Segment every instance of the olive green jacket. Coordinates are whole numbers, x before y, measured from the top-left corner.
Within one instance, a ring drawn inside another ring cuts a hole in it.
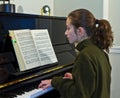
[[[64,79],[61,77],[54,77],[52,80],[52,86],[59,91],[62,97],[65,98],[110,98],[110,91],[111,73],[111,67],[109,61],[108,55],[102,50],[97,47],[90,39],[87,39],[78,44],[76,48],[80,51],[79,55],[77,57],[73,66],[74,66],[73,71],[72,69],[73,80],[69,79]]]

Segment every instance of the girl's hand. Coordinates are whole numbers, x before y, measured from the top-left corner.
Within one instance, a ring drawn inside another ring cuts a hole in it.
[[[70,73],[65,73],[64,77],[62,78],[67,79],[73,79],[72,74]]]
[[[42,82],[38,85],[38,89],[39,88],[45,89],[51,86],[51,80],[53,79],[47,79],[49,80],[45,80],[41,81]]]

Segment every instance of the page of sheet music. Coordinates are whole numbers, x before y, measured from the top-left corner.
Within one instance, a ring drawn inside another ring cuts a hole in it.
[[[35,44],[39,55],[37,56],[39,56],[41,65],[49,64],[57,62],[57,58],[54,51],[50,38],[49,34],[47,30],[48,29],[43,29],[45,30],[31,30],[31,31],[34,41]]]
[[[35,67],[40,66],[40,63],[37,51],[36,50],[34,42],[31,34],[30,30],[15,30],[14,32],[16,37],[17,43],[19,47],[22,54],[26,69],[30,69]],[[20,65],[18,66],[22,66],[24,65]]]

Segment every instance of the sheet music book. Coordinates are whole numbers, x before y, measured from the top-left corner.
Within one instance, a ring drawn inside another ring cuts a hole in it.
[[[11,39],[15,52],[18,62],[20,70],[21,71],[22,71],[34,68],[36,67],[45,65],[54,63],[58,62],[53,48],[49,34],[47,29],[38,29],[32,30],[28,29],[24,29],[22,30],[9,30],[9,35],[11,38]]]

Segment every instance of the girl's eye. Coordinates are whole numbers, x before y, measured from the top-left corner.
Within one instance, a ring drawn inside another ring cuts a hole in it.
[[[68,30],[71,28],[67,27],[67,31]]]

